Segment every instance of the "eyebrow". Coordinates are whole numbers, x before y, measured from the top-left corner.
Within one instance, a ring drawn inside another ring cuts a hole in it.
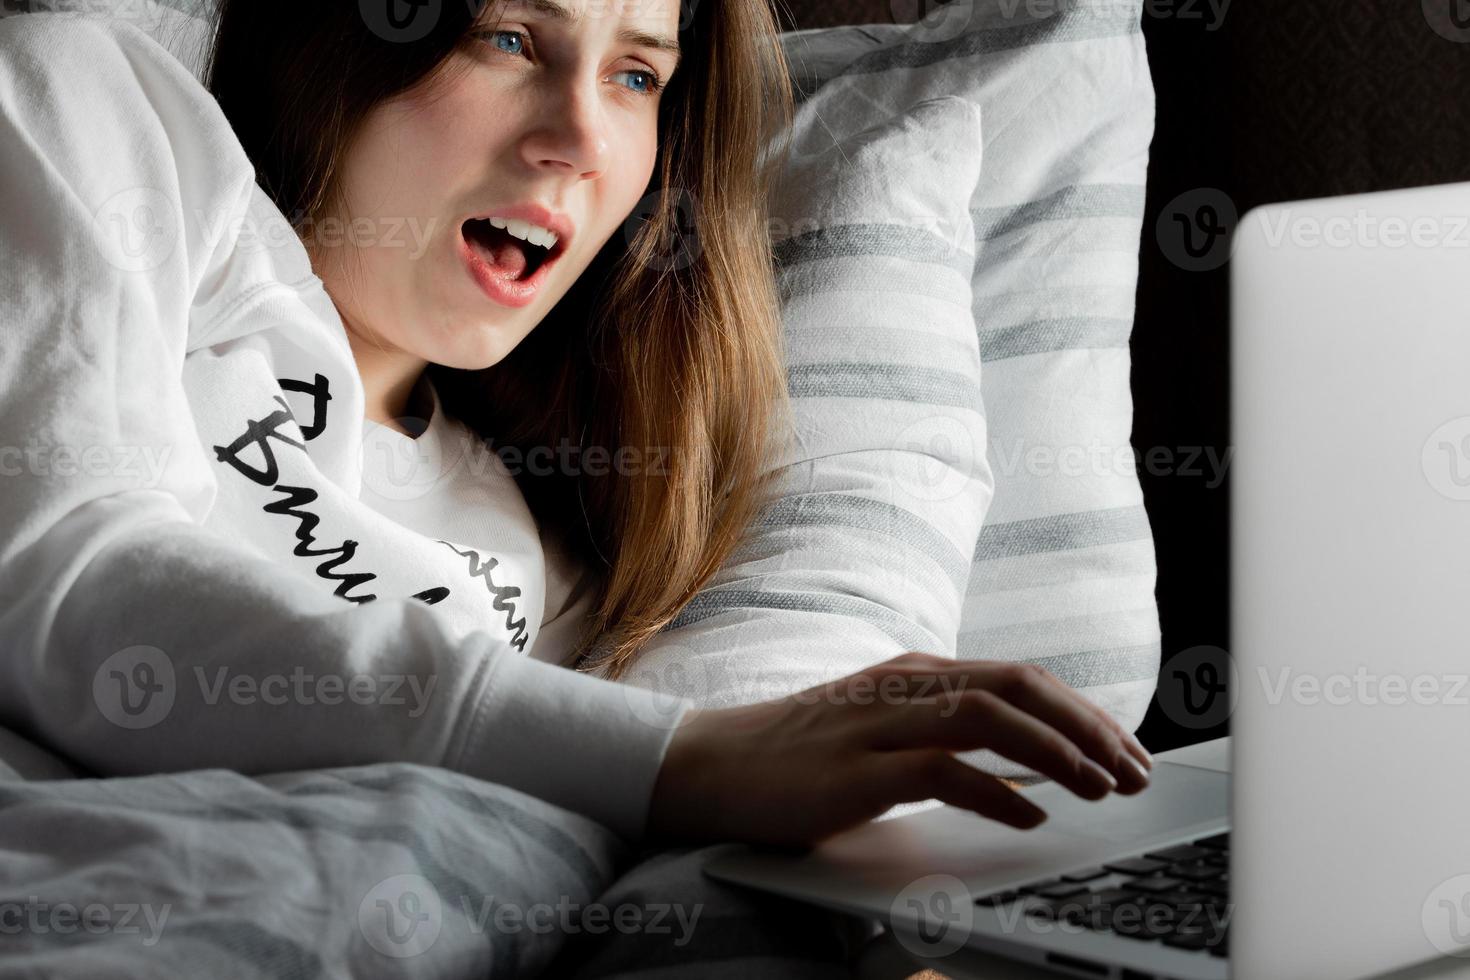
[[[557,0],[505,0],[504,8],[529,8],[550,19],[560,21],[572,26],[577,26],[584,20],[584,14],[580,11],[574,11]],[[677,65],[682,57],[681,47],[676,40],[666,35],[655,34],[637,28],[623,28],[616,36],[620,41],[672,54]]]

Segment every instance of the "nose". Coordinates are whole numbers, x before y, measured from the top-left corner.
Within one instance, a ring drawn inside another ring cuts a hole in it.
[[[600,81],[579,75],[574,78],[564,78],[558,82],[548,82],[540,108],[542,122],[532,128],[522,147],[526,160],[532,167],[587,179],[601,176],[607,165],[608,145],[606,116],[598,96]]]

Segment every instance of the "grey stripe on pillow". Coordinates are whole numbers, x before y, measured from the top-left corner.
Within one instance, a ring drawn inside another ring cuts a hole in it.
[[[772,251],[778,270],[805,262],[854,256],[887,256],[951,268],[966,279],[973,273],[973,252],[959,250],[938,236],[924,230],[899,225],[855,224],[806,232],[776,244]]]
[[[934,639],[900,614],[866,599],[833,594],[721,589],[703,592],[692,600],[679,615],[670,628],[675,629],[697,623],[708,617],[731,609],[750,610],[782,610],[820,613],[870,623],[906,649],[922,649]]]
[[[885,47],[854,59],[835,74],[802,74],[798,65],[794,81],[799,101],[803,101],[824,85],[848,75],[885,73],[897,69],[928,68],[950,60],[997,54],[1051,44],[1066,44],[1142,33],[1139,14],[1142,5],[1137,2],[1056,4],[1055,15],[1026,21],[1024,0],[1011,4],[1021,17],[1008,18],[999,3],[953,4],[956,20],[963,20],[965,7],[981,11],[975,19],[990,18],[988,27],[970,29],[947,41],[918,36],[922,39],[903,43],[912,29],[897,25],[834,28],[831,32],[852,32],[858,40],[885,42]]]
[[[1015,232],[1030,231],[1043,222],[1075,223],[1089,218],[1108,217],[1136,220],[1143,210],[1145,190],[1141,185],[1096,184],[1066,188],[1043,199],[1009,206],[977,209],[972,211],[977,242],[989,242]]]
[[[810,526],[837,531],[848,528],[860,528],[892,538],[896,544],[916,553],[922,554],[945,570],[959,591],[963,591],[970,572],[971,558],[954,547],[952,541],[935,531],[934,527],[906,509],[866,497],[840,494],[792,495],[776,501],[758,519],[758,527],[791,528]]]
[[[1044,552],[1055,552],[1147,538],[1150,530],[1146,513],[1140,505],[1050,516],[989,525],[983,529],[975,550],[975,561],[981,561]]]

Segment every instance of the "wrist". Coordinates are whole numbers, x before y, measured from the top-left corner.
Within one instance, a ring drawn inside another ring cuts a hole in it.
[[[675,729],[654,782],[646,825],[646,837],[670,843],[692,841],[708,837],[717,806],[712,798],[719,779],[710,780],[716,765],[706,750],[707,742],[706,733],[712,709],[692,707],[686,710]]]

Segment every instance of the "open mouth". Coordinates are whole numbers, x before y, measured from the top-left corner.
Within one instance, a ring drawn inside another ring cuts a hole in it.
[[[472,251],[497,275],[511,281],[524,281],[535,275],[542,267],[552,263],[560,256],[563,246],[560,241],[550,249],[516,237],[507,230],[494,227],[488,219],[469,219],[462,227],[463,236]]]

